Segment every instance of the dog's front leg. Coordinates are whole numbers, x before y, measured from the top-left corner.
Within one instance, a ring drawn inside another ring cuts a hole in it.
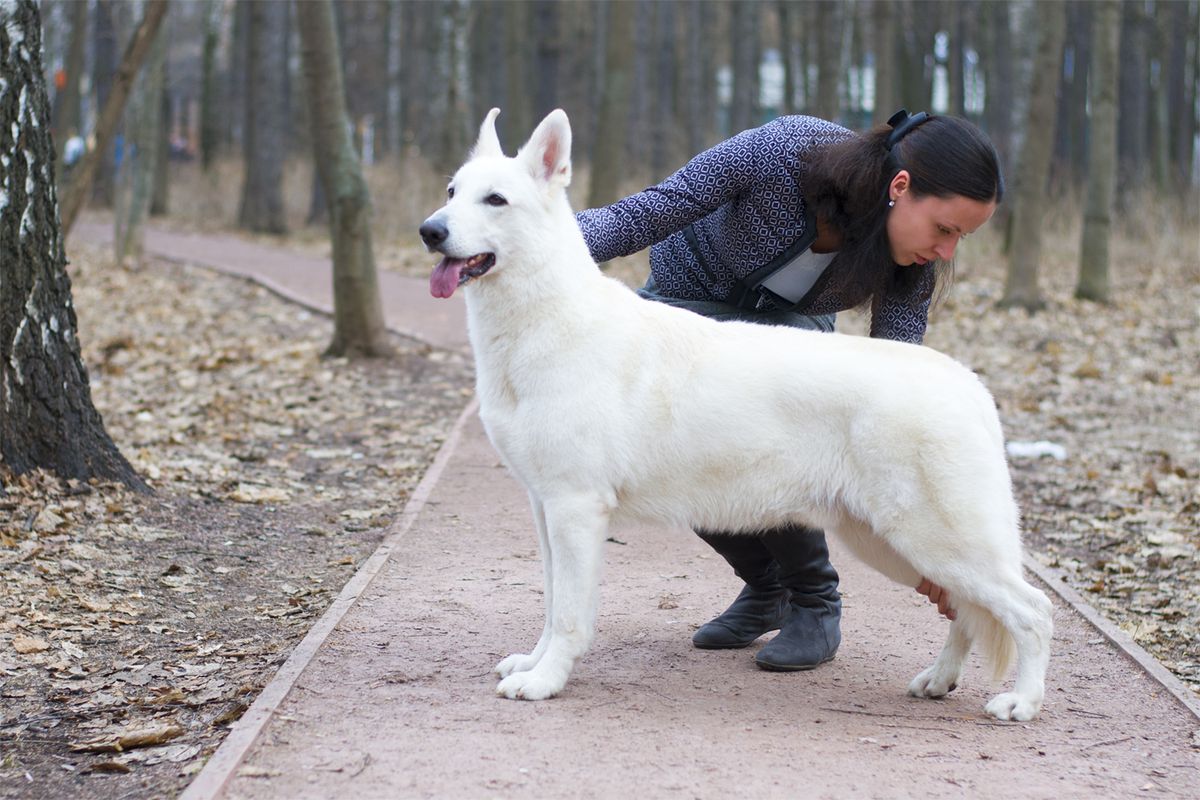
[[[531,491],[529,497],[534,521],[538,536],[539,550],[543,568],[545,612],[545,619],[543,631],[533,651],[527,654],[519,653],[511,654],[499,662],[494,670],[502,679],[514,673],[528,671],[536,665],[545,652],[551,637],[551,621],[553,617],[553,561],[548,539],[544,505]]]
[[[594,634],[603,546],[608,526],[608,508],[599,496],[576,495],[569,497],[547,499],[544,504],[548,553],[551,564],[548,573],[552,588],[548,591],[549,633],[544,650],[534,666],[527,671],[511,673],[497,685],[497,694],[513,699],[539,700],[554,696],[564,688],[575,662],[590,646]]]

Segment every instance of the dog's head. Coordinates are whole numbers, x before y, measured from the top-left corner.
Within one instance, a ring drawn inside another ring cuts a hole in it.
[[[497,268],[503,268],[506,258],[529,248],[545,227],[547,207],[565,202],[565,192],[571,176],[570,150],[571,132],[566,114],[560,108],[547,115],[515,158],[505,157],[494,126],[499,110],[494,108],[485,117],[468,161],[458,170],[447,187],[447,203],[422,223],[419,232],[428,250],[444,255],[430,277],[430,290],[434,297],[447,298],[460,286]]]

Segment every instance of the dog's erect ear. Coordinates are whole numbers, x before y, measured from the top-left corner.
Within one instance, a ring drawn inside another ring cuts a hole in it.
[[[550,184],[558,188],[564,188],[570,183],[571,173],[570,151],[571,147],[571,129],[566,113],[561,109],[555,109],[539,124],[524,147],[520,150],[517,157],[525,162],[536,179]]]
[[[481,124],[477,141],[471,151],[469,158],[472,159],[483,156],[494,157],[503,157],[503,153],[495,127],[495,120],[500,112],[500,108],[492,108],[488,113]]]

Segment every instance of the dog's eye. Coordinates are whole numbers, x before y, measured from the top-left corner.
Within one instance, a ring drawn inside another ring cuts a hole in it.
[[[506,198],[501,195],[496,193],[493,193],[486,196],[484,202],[492,206],[503,206],[508,204]]]
[[[454,196],[454,189],[452,185],[447,188],[447,198],[451,200]]]

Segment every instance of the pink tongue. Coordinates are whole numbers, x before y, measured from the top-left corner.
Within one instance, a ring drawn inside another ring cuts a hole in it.
[[[430,278],[430,289],[432,296],[440,298],[447,298],[451,297],[458,285],[461,271],[466,263],[466,259],[455,259],[445,256],[435,267]]]

